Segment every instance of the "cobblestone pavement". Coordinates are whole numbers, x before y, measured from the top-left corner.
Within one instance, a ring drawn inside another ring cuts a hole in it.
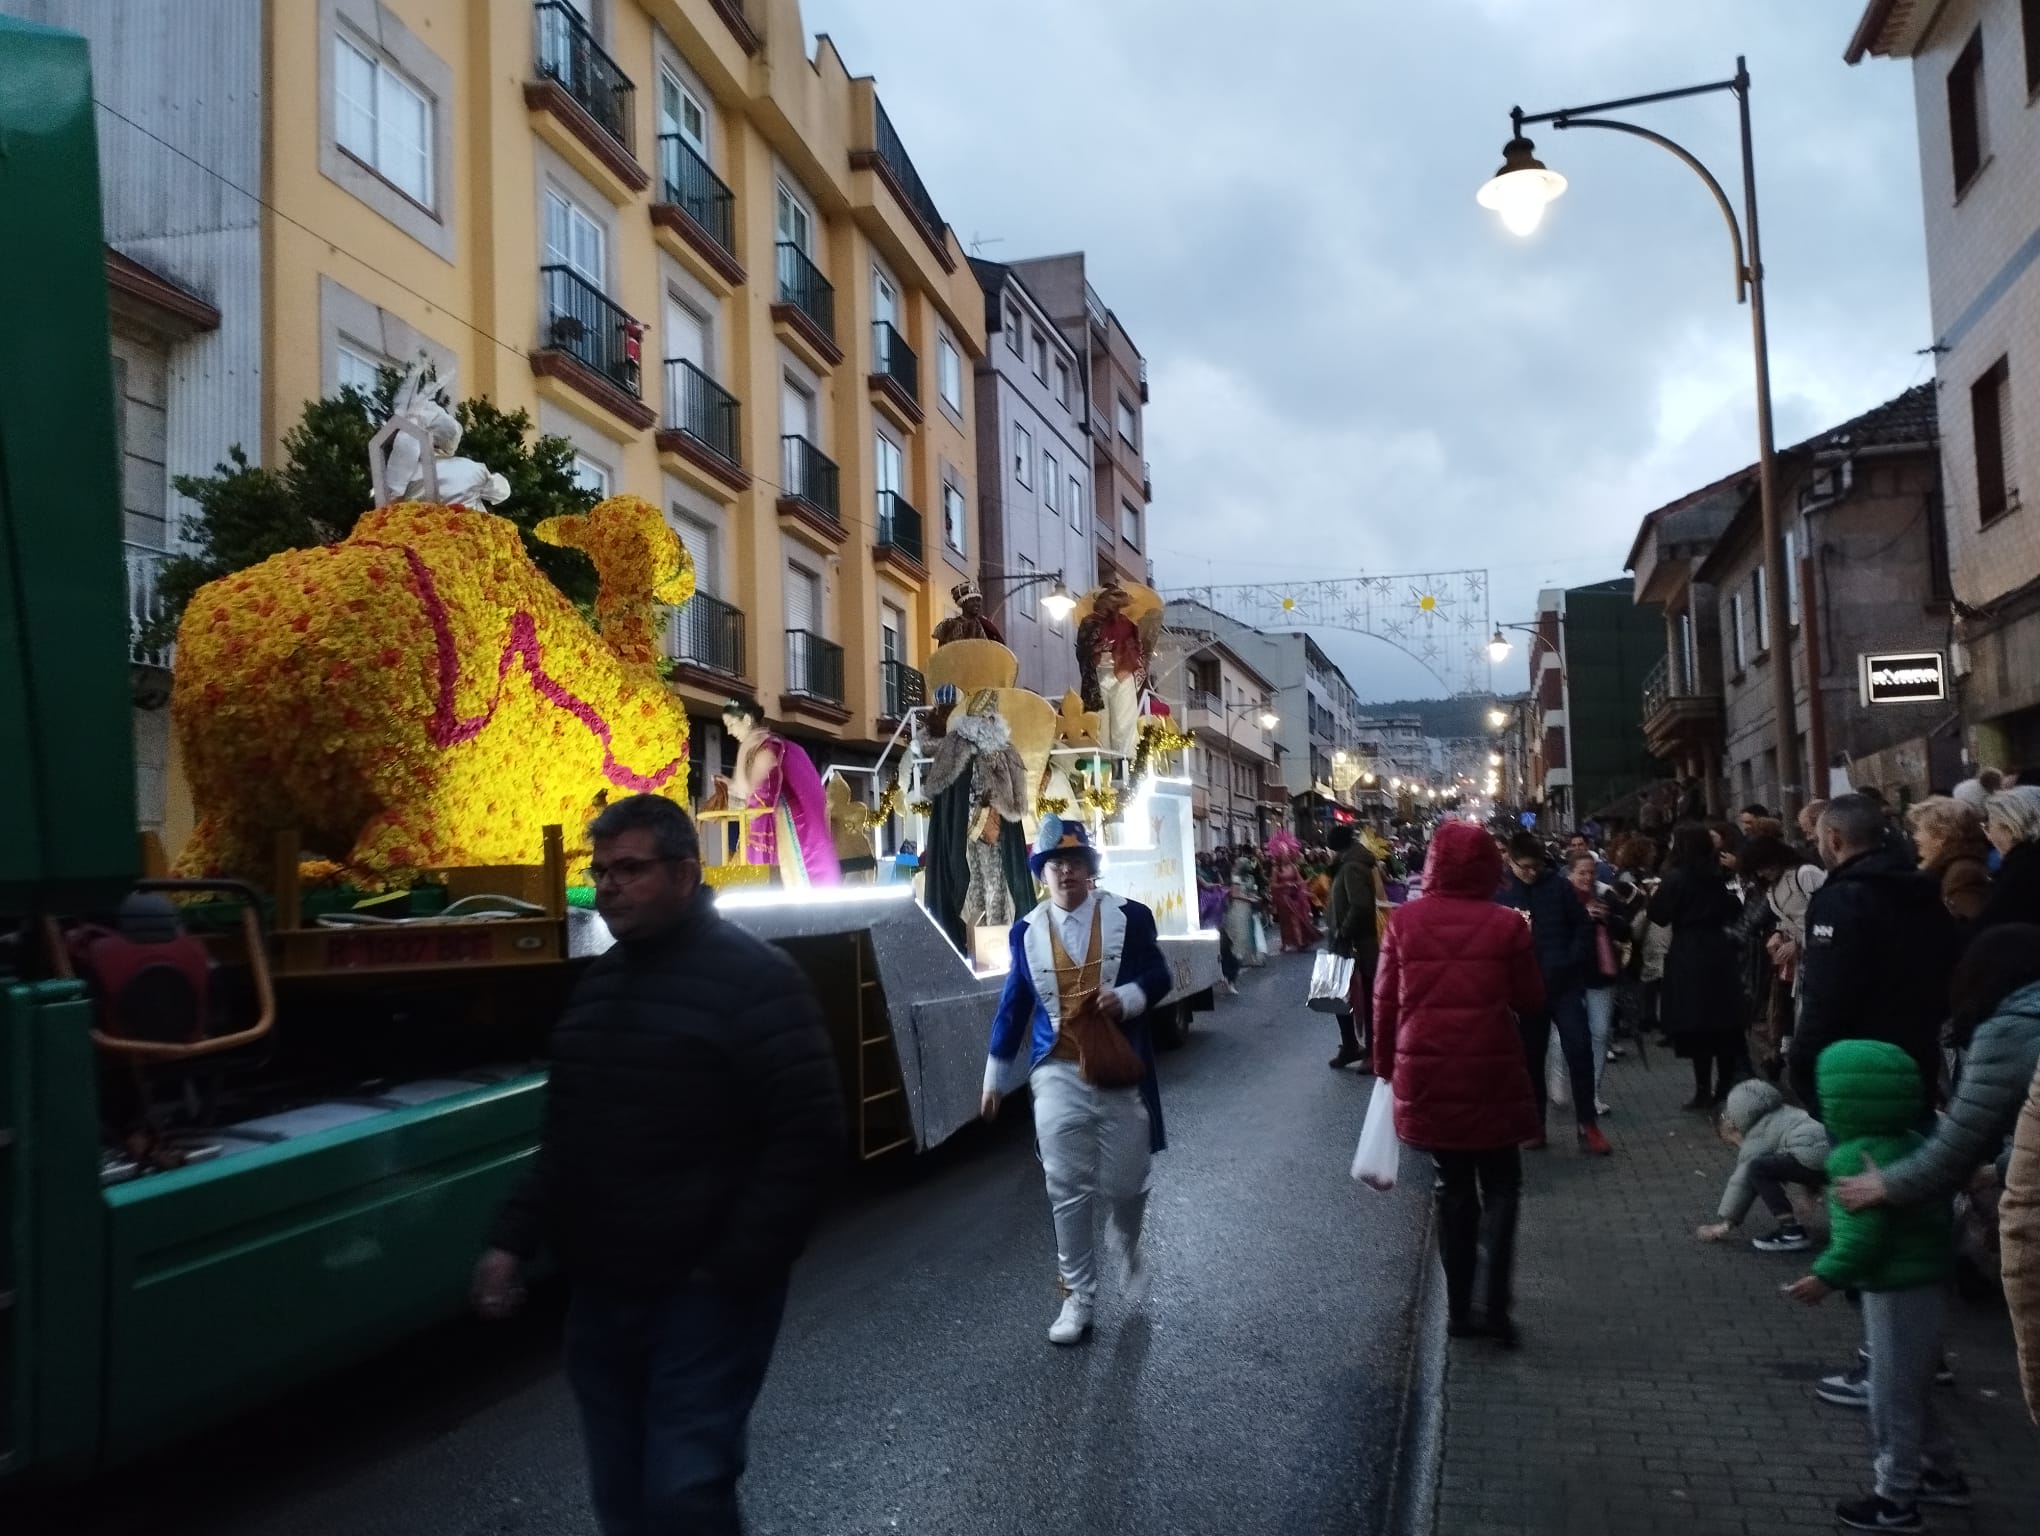
[[[1834,1529],[1833,1503],[1869,1488],[1868,1416],[1816,1400],[1814,1382],[1849,1363],[1860,1337],[1856,1313],[1838,1296],[1811,1310],[1781,1298],[1778,1287],[1805,1272],[1808,1255],[1760,1255],[1744,1244],[1701,1245],[1691,1231],[1711,1218],[1734,1155],[1701,1117],[1678,1109],[1692,1088],[1688,1066],[1653,1045],[1649,1070],[1630,1059],[1610,1066],[1602,1092],[1617,1112],[1605,1122],[1617,1154],[1604,1162],[1580,1157],[1554,1110],[1553,1151],[1529,1155],[1517,1280],[1524,1348],[1512,1355],[1481,1339],[1450,1344],[1444,1448],[1435,1527],[1440,1536],[1564,1533],[1573,1536],[1674,1532],[1695,1536],[1776,1536]],[[1948,1343],[1958,1385],[1939,1394],[1977,1494],[1973,1509],[1927,1511],[1931,1531],[2013,1534],[2040,1531],[2040,1438],[2019,1397],[2008,1320],[1995,1302],[1954,1304]],[[1746,1234],[1769,1230],[1760,1206],[1745,1225]]]

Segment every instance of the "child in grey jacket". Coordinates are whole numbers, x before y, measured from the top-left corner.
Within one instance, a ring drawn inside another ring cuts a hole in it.
[[[1831,1147],[1825,1127],[1804,1110],[1786,1105],[1778,1088],[1758,1078],[1739,1083],[1728,1095],[1720,1128],[1723,1139],[1738,1149],[1738,1160],[1725,1189],[1715,1223],[1700,1226],[1695,1234],[1701,1241],[1723,1241],[1730,1237],[1759,1198],[1777,1223],[1774,1233],[1752,1239],[1752,1247],[1761,1252],[1796,1252],[1808,1249],[1812,1242],[1797,1217],[1786,1185],[1818,1189],[1825,1185],[1825,1166]]]

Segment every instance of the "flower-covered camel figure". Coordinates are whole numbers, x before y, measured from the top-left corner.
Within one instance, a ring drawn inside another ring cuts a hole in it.
[[[410,502],[376,509],[335,545],[288,552],[199,589],[181,621],[173,711],[199,821],[178,865],[183,874],[261,877],[270,869],[277,832],[295,829],[304,848],[345,862],[359,878],[389,883],[440,867],[539,862],[545,824],[563,825],[573,837],[600,798],[645,791],[686,800],[689,737],[685,712],[657,675],[658,605],[685,603],[695,589],[692,560],[657,508],[634,496],[611,497],[584,514],[548,519],[537,536],[586,551],[600,576],[599,634],[531,562],[513,523],[478,509]]]

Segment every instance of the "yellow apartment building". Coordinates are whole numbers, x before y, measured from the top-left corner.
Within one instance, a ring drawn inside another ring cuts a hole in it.
[[[968,379],[985,343],[982,291],[867,78],[853,77],[826,36],[809,45],[797,0],[159,0],[105,9],[77,0],[0,0],[89,33],[100,82],[109,246],[221,315],[217,327],[163,340],[160,399],[134,403],[162,436],[162,473],[205,472],[235,440],[272,462],[305,401],[422,354],[458,371],[458,392],[529,410],[542,431],[571,439],[586,483],[659,503],[695,557],[700,594],[668,626],[676,689],[695,718],[696,794],[722,765],[721,703],[748,692],[822,763],[870,763],[923,690],[919,668],[954,584],[976,568],[976,454]],[[129,520],[174,547],[175,496],[168,516]]]

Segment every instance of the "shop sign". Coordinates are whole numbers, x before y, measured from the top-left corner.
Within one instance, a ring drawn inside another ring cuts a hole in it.
[[[1940,701],[1946,697],[1946,671],[1944,653],[1933,652],[1865,654],[1860,657],[1863,701],[1869,705]]]

